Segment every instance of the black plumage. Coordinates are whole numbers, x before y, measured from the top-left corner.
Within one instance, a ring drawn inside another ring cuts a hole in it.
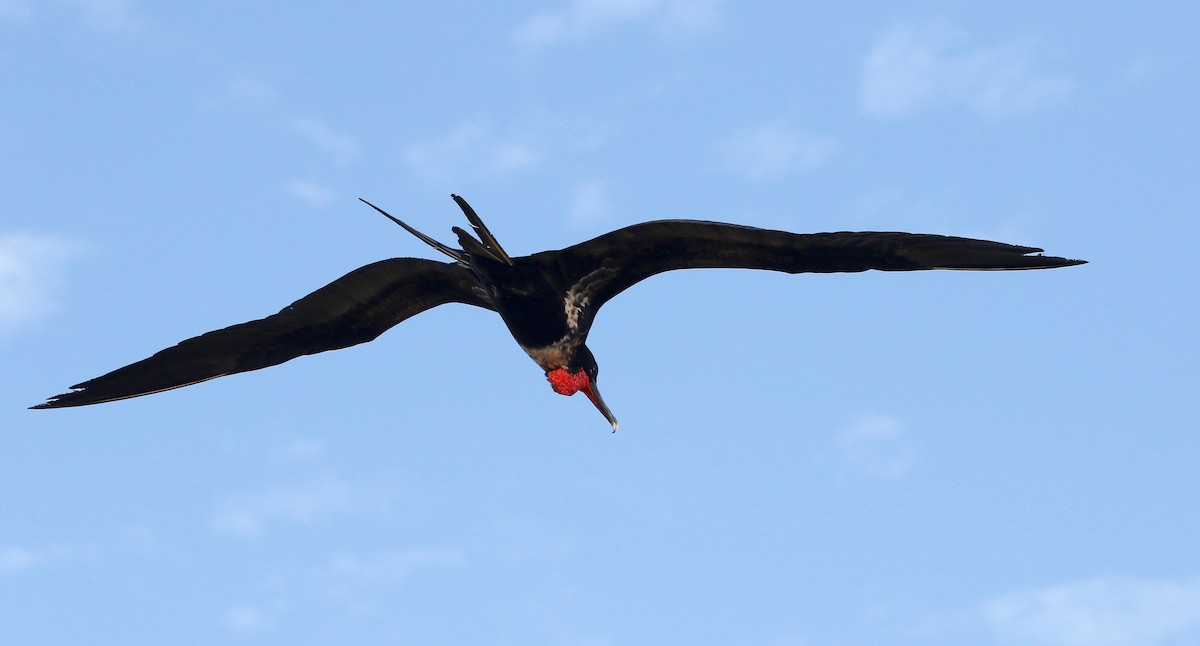
[[[542,367],[556,392],[567,395],[583,390],[616,430],[617,422],[600,397],[596,382],[599,368],[585,341],[597,311],[603,304],[637,282],[664,271],[693,268],[748,268],[794,273],[927,270],[932,269],[985,270],[1043,269],[1082,264],[1086,261],[1039,255],[1042,249],[960,237],[892,232],[849,232],[800,234],[713,222],[685,220],[654,221],[629,226],[563,249],[510,258],[468,203],[454,195],[478,238],[455,226],[461,250],[440,243],[370,205],[452,259],[449,263],[412,258],[383,260],[355,270],[268,317],[199,335],[142,360],[81,384],[32,408],[53,408],[88,405],[159,392],[222,376],[276,365],[299,356],[343,348],[369,341],[407,318],[444,303],[464,303],[497,311],[520,346]]]

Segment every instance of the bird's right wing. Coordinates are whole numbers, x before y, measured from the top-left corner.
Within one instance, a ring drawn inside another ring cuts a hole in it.
[[[492,305],[469,270],[460,265],[413,258],[398,258],[376,262],[353,271],[297,301],[273,315],[200,335],[161,351],[151,357],[74,386],[71,392],[60,394],[33,408],[53,408],[86,405],[140,396],[189,385],[217,377],[276,365],[300,356],[348,347],[373,340],[391,327],[427,309],[454,301],[492,309]]]
[[[714,222],[686,220],[663,220],[632,225],[559,251],[540,254],[566,272],[569,284],[578,286],[581,301],[588,302],[583,314],[590,318],[603,303],[640,281],[664,271],[693,268],[749,268],[793,273],[812,272],[859,272],[868,270],[901,271],[936,269],[987,270],[1038,269],[1082,264],[1086,261],[1039,255],[1042,249],[961,237],[895,232],[846,232],[801,234]]]

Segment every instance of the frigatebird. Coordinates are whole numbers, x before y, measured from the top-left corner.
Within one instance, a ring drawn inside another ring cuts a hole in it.
[[[597,384],[598,364],[585,342],[599,307],[635,283],[665,271],[694,268],[745,268],[797,273],[928,270],[932,269],[985,270],[1044,269],[1083,264],[1082,260],[1041,255],[1042,249],[963,237],[895,232],[843,232],[802,234],[708,221],[664,220],[635,224],[560,250],[517,257],[509,256],[469,204],[458,195],[452,195],[478,237],[452,226],[461,248],[452,248],[420,232],[367,201],[362,201],[453,261],[449,263],[409,257],[381,260],[353,271],[267,317],[202,334],[139,361],[83,383],[32,408],[39,409],[88,405],[152,394],[232,374],[269,367],[302,356],[366,343],[407,318],[439,305],[456,301],[497,312],[521,348],[544,370],[554,392],[569,396],[582,391],[617,431],[618,422],[601,397]]]

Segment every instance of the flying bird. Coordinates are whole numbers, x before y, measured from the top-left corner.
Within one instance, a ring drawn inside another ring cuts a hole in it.
[[[228,375],[274,366],[300,356],[366,343],[408,318],[445,303],[464,303],[497,312],[521,348],[542,368],[553,390],[563,396],[583,392],[616,431],[619,422],[603,400],[598,387],[598,364],[585,342],[599,308],[632,285],[664,271],[695,268],[743,268],[795,273],[928,270],[932,269],[987,270],[1043,269],[1079,265],[1086,261],[1041,255],[1042,249],[961,237],[895,232],[844,232],[801,234],[708,221],[664,220],[635,224],[563,249],[510,257],[464,198],[453,195],[476,235],[454,226],[459,249],[436,241],[367,201],[362,201],[450,259],[450,263],[416,258],[395,258],[364,265],[270,316],[203,334],[84,383],[31,408],[42,409],[90,405],[161,392]]]

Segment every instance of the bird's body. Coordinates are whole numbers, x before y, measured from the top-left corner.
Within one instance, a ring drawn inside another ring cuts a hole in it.
[[[510,258],[467,203],[455,196],[478,237],[455,227],[461,249],[446,246],[379,211],[454,260],[448,263],[412,258],[384,260],[359,268],[269,317],[204,334],[157,353],[151,357],[81,384],[33,408],[53,408],[94,404],[163,391],[230,374],[267,367],[301,356],[367,342],[409,317],[436,306],[455,301],[497,311],[522,349],[544,370],[555,392],[567,395],[584,392],[616,430],[617,422],[599,395],[596,383],[599,368],[585,341],[600,306],[638,281],[665,271],[689,268],[752,268],[792,273],[815,272],[903,271],[933,269],[997,270],[1050,268],[1081,264],[1085,261],[1038,255],[1041,249],[959,237],[891,232],[853,232],[797,234],[715,222],[668,220],[636,224],[560,250]]]

